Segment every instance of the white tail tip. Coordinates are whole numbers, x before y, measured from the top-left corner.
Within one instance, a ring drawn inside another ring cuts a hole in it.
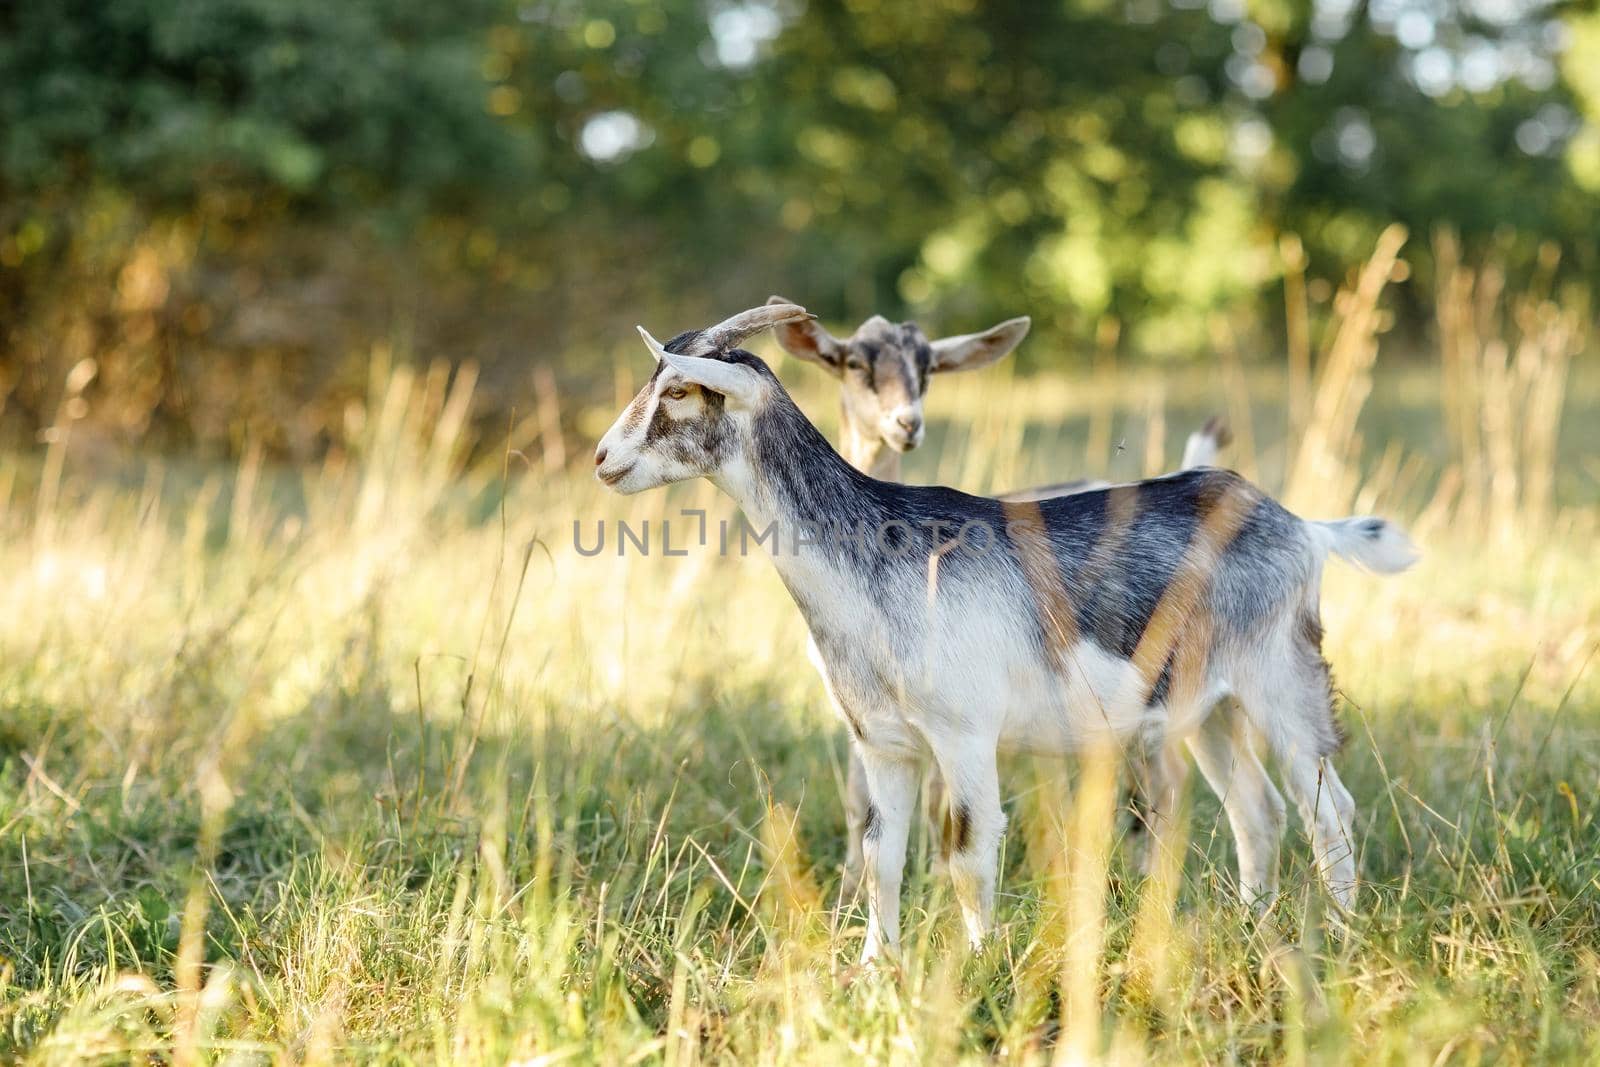
[[[1381,574],[1390,574],[1402,571],[1414,564],[1420,556],[1420,552],[1404,531],[1396,525],[1380,518],[1364,516],[1337,520],[1308,522],[1308,528],[1323,548],[1362,568]]]

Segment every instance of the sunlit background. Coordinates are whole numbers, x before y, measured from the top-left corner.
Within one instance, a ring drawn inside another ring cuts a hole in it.
[[[475,362],[485,377],[474,420],[502,427],[512,409],[531,410],[537,370],[548,367],[561,390],[607,396],[610,357],[643,319],[670,333],[783,292],[845,329],[874,312],[956,331],[1024,312],[1035,318],[1024,367],[1082,367],[1107,346],[1125,358],[1198,362],[1214,359],[1219,322],[1231,328],[1247,361],[1282,362],[1283,274],[1303,267],[1313,307],[1322,306],[1390,222],[1408,227],[1410,274],[1391,299],[1397,354],[1428,341],[1438,232],[1458,233],[1468,261],[1491,256],[1516,282],[1590,283],[1600,268],[1600,17],[1581,5],[1525,0],[1281,0],[872,3],[375,2],[141,0],[137,2],[9,5],[0,15],[0,381],[7,444],[16,448],[56,422],[66,372],[91,357],[99,373],[82,393],[84,427],[113,450],[144,444],[226,455],[256,441],[272,455],[308,460],[349,437],[348,403],[362,395],[374,343],[409,361]]]

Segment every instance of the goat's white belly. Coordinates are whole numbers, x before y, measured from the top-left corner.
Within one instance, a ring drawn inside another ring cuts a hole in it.
[[[1092,641],[1077,644],[1059,672],[1031,659],[1011,664],[1010,676],[998,691],[1005,695],[997,742],[1004,749],[1045,753],[1073,752],[1103,744],[1119,743],[1160,733],[1168,715],[1164,705],[1147,705],[1148,684],[1129,660],[1105,651]]]
[[[1055,754],[1076,752],[1101,744],[1148,741],[1166,729],[1167,708],[1145,704],[1148,686],[1130,661],[1085,640],[1074,647],[1063,669],[1052,669],[1026,645],[991,642],[981,649],[955,642],[931,649],[926,659],[908,664],[847,659],[828,662],[814,642],[809,649],[838,711],[861,741],[880,751],[913,754],[933,745],[982,738],[1005,750]]]

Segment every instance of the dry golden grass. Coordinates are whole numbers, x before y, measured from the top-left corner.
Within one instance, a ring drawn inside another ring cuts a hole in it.
[[[74,464],[69,404],[44,456],[0,458],[0,954],[0,1047],[19,1060],[594,1062],[1217,1062],[1595,1062],[1600,1001],[1600,706],[1595,475],[1561,445],[1561,408],[1591,421],[1600,401],[1570,374],[1586,311],[1543,293],[1505,297],[1490,274],[1453,265],[1440,281],[1443,354],[1433,364],[1386,370],[1381,290],[1398,268],[1393,234],[1329,320],[1302,318],[1293,374],[1118,371],[1017,382],[1005,368],[939,382],[929,403],[934,433],[909,474],[981,491],[1098,472],[1124,477],[1169,465],[1192,421],[1214,407],[1255,415],[1245,466],[1313,518],[1376,509],[1407,522],[1427,553],[1417,570],[1387,581],[1330,567],[1323,611],[1352,741],[1341,765],[1360,806],[1361,909],[1344,932],[1329,930],[1302,840],[1288,847],[1283,901],[1263,922],[1249,921],[1230,896],[1230,847],[1213,798],[1194,795],[1187,841],[1149,882],[1131,874],[1111,759],[1007,766],[1008,832],[998,938],[971,957],[944,885],[918,874],[907,888],[907,951],[898,972],[858,974],[860,907],[838,899],[843,745],[805,658],[801,619],[760,557],[659,554],[660,522],[701,506],[714,526],[733,512],[703,483],[623,500],[588,479],[583,456],[616,404],[562,412],[552,383],[505,453],[469,464],[463,437],[473,380],[375,363],[358,452],[305,471],[271,469],[256,452],[221,473],[150,461],[125,479]],[[579,554],[600,519],[652,526],[652,555]],[[783,365],[805,408],[829,423],[834,406],[819,375]]]

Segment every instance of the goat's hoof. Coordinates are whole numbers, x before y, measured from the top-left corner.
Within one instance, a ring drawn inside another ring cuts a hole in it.
[[[855,969],[856,977],[864,977],[868,975],[879,975],[891,977],[898,977],[903,973],[900,960],[896,954],[887,949],[871,956],[864,955]]]
[[[885,953],[870,960],[863,958],[860,962],[844,966],[839,973],[839,984],[847,988],[857,983],[884,979],[899,980],[904,974],[899,960]]]

